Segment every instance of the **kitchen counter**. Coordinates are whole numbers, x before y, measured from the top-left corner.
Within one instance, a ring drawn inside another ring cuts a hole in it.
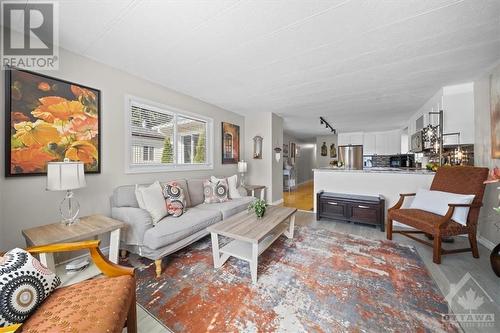
[[[345,169],[339,168],[333,168],[325,167],[323,168],[313,169],[314,172],[334,172],[357,173],[386,173],[409,174],[416,174],[433,175],[436,173],[425,169],[403,168],[387,168],[379,167],[367,168],[360,170]]]
[[[314,169],[314,194],[321,191],[350,194],[376,196],[381,195],[385,198],[386,204],[386,209],[394,205],[399,199],[399,193],[412,193],[416,192],[420,189],[429,189],[435,174],[434,172],[420,169],[379,168],[375,167],[361,170],[352,170],[329,168],[324,168]],[[407,198],[403,207],[407,207],[412,202],[413,198]],[[314,207],[316,210],[316,200]]]

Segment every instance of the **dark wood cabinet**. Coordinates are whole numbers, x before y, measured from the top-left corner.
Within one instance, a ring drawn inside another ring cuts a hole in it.
[[[381,196],[371,196],[347,194],[324,192],[319,192],[317,195],[317,221],[321,218],[325,218],[350,222],[380,226],[382,232],[385,230],[385,199]]]

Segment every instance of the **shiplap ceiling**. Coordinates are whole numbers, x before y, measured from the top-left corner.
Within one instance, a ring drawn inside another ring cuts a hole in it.
[[[319,122],[318,116],[323,116],[340,131],[381,130],[399,127],[431,96],[442,86],[469,81],[500,60],[500,0],[331,0],[245,0],[167,1],[125,0],[74,1],[60,1],[60,45],[65,48],[229,110],[246,115],[256,111],[275,112],[284,118],[285,129],[301,137],[329,133]]]

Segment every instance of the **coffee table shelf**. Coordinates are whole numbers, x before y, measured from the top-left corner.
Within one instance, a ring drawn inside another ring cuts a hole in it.
[[[243,260],[250,261],[252,260],[252,243],[247,242],[238,240],[233,240],[227,244],[220,249],[220,252]],[[289,224],[282,224],[276,229],[262,240],[258,244],[258,255],[262,254],[271,244],[289,229]]]
[[[289,238],[293,238],[296,209],[285,207],[269,206],[264,217],[259,219],[253,214],[246,212],[242,212],[214,225],[207,228],[211,234],[212,242],[212,249],[215,268],[219,268],[232,256],[249,262],[252,279],[253,284],[257,282],[257,274],[258,256],[264,252],[268,247],[282,235],[284,235]],[[219,249],[219,236],[227,237],[233,240]]]

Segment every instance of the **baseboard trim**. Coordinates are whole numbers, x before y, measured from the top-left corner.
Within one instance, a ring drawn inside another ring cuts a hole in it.
[[[486,247],[487,249],[492,250],[496,245],[492,242],[489,240],[485,238],[480,235],[477,238],[478,242],[482,245]]]
[[[281,199],[280,199],[274,202],[272,202],[272,205],[278,205],[283,203],[284,202],[283,198]]]

